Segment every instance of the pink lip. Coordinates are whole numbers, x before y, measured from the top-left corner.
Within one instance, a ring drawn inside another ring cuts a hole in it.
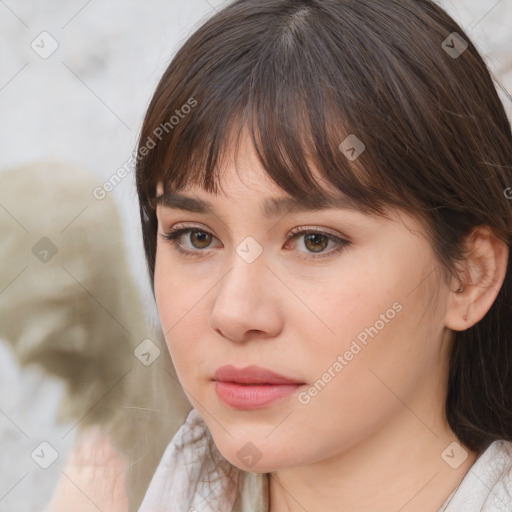
[[[289,378],[266,369],[254,365],[239,369],[229,365],[218,368],[213,377],[216,392],[221,400],[233,408],[249,410],[259,408],[288,396],[305,383]]]

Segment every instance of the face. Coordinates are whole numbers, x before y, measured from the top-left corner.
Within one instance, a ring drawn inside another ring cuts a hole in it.
[[[168,202],[157,206],[158,227],[155,278],[155,294],[161,323],[178,376],[188,398],[205,421],[221,454],[237,467],[254,472],[266,472],[325,460],[397,424],[404,408],[397,395],[414,411],[444,406],[440,384],[446,356],[442,349],[445,294],[436,272],[434,254],[418,221],[394,210],[389,220],[340,207],[309,211],[293,211],[269,217],[262,213],[262,205],[267,199],[289,197],[266,176],[246,136],[237,159],[226,161],[223,167],[221,195],[210,194],[197,187],[184,188],[180,193],[212,203],[213,210],[206,213],[192,212]],[[243,369],[254,365],[287,378],[278,382],[262,372],[250,373]],[[243,371],[236,375],[216,376],[216,370],[227,364]],[[170,229],[187,229],[172,240],[163,237]]]

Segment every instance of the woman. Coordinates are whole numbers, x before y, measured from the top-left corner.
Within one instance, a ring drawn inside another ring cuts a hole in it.
[[[162,327],[177,374],[193,409],[166,450],[139,511],[312,511],[324,510],[439,511],[512,510],[512,342],[510,338],[510,203],[505,191],[511,186],[512,139],[510,125],[486,64],[459,25],[430,0],[303,0],[235,1],[220,11],[188,38],[163,75],[145,116],[138,149],[137,182],[147,263]]]

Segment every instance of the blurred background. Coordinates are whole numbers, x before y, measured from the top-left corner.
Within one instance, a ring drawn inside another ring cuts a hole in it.
[[[28,165],[47,169],[42,162],[60,162],[90,174],[90,178],[76,183],[81,193],[73,199],[55,185],[54,202],[69,205],[61,229],[94,229],[92,216],[108,201],[118,209],[120,230],[115,249],[127,262],[121,267],[135,287],[137,298],[130,307],[137,307],[138,299],[144,320],[130,331],[129,352],[135,373],[157,365],[145,365],[164,347],[158,339],[158,321],[146,274],[131,156],[135,148],[144,113],[158,81],[173,55],[188,36],[206,19],[222,6],[223,2],[212,0],[45,0],[0,0],[0,184],[0,216],[6,224],[30,232],[30,216],[23,222],[20,207],[26,213],[28,208],[17,201],[24,189],[9,188],[13,181],[4,174]],[[26,250],[26,261],[11,252],[1,260],[0,300],[3,293],[13,310],[0,315],[0,512],[40,512],[50,501],[59,482],[65,477],[77,494],[86,497],[87,492],[66,471],[66,461],[72,452],[82,424],[104,395],[90,393],[88,405],[67,415],[60,408],[66,397],[65,377],[57,375],[26,357],[22,364],[2,325],[14,320],[18,327],[33,327],[35,312],[22,303],[13,304],[9,294],[34,294],[34,273],[45,274],[53,248],[38,231]],[[512,92],[512,0],[444,0],[438,2],[459,22],[487,60],[490,69],[508,91]],[[166,430],[154,455],[156,459],[184,417],[187,403],[177,395],[169,398],[170,411],[176,411],[174,421],[162,426]],[[104,313],[111,311],[109,296],[102,301],[77,278],[75,282]],[[41,206],[30,214],[44,218],[52,199],[37,203],[37,189],[26,188],[26,195]],[[512,120],[512,100],[499,91],[508,115]],[[135,436],[141,430],[133,422],[124,426]],[[56,243],[57,255],[64,255],[64,247]],[[102,509],[89,498],[91,510]],[[0,231],[0,245],[5,243],[4,233]],[[48,172],[48,187],[52,187],[52,178]],[[115,283],[124,282],[122,274]],[[105,394],[113,388],[108,384]]]

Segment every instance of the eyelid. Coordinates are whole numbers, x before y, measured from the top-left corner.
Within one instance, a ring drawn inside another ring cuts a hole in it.
[[[303,226],[305,225],[300,225],[289,230],[286,236],[289,237],[298,233],[315,231],[323,234],[330,235],[336,238],[346,240],[347,242],[351,242],[350,237],[337,231],[323,226],[311,225]],[[167,228],[163,227],[164,231],[168,232],[171,231],[176,231],[187,228],[193,230],[203,231],[212,235],[218,239],[213,230],[200,223],[193,223],[184,221],[186,222],[180,222],[174,223],[171,227]]]
[[[305,226],[301,225],[291,229],[288,233],[289,236],[292,236],[298,233],[309,232],[317,232],[339,238],[346,238],[348,242],[348,237],[340,233],[336,232],[328,228],[320,226],[310,225]]]
[[[161,235],[163,239],[167,241],[172,242],[174,246],[179,246],[177,239],[183,234],[192,232],[197,231],[206,233],[210,235],[215,239],[220,241],[218,237],[208,228],[204,227],[199,224],[193,224],[185,222],[179,222],[168,228],[163,228],[164,233]],[[210,247],[206,249],[193,251],[196,252],[206,252]],[[183,252],[188,252],[188,250],[184,250]]]
[[[303,251],[297,251],[300,258],[312,261],[317,261],[325,257],[333,256],[341,251],[347,246],[352,244],[350,238],[331,233],[329,228],[308,226],[299,226],[288,231],[286,245],[291,241],[298,239],[303,235],[317,233],[323,235],[330,241],[334,242],[336,246],[328,251],[323,251],[318,253]],[[185,249],[178,242],[179,237],[187,233],[198,232],[203,232],[208,234],[220,241],[209,229],[204,228],[200,225],[183,222],[184,223],[177,223],[170,227],[164,230],[164,234],[160,234],[161,237],[172,245],[173,249],[185,256],[200,257],[206,255],[212,247],[208,247],[203,249]]]
[[[306,226],[300,226],[289,231],[287,245],[289,241],[299,240],[304,235],[317,233],[325,236],[330,241],[335,242],[336,246],[328,251],[323,251],[316,254],[313,252],[296,251],[299,253],[299,258],[311,261],[318,261],[324,258],[328,258],[337,255],[352,243],[347,237],[331,233],[327,228]]]

